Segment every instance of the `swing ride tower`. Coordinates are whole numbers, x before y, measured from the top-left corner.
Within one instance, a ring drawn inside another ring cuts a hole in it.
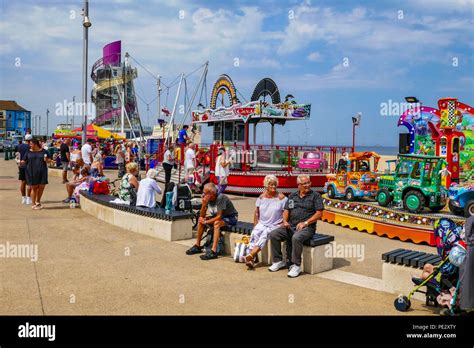
[[[103,51],[103,56],[95,62],[92,68],[91,77],[94,82],[91,99],[94,103],[96,108],[96,115],[95,124],[113,132],[121,133],[128,138],[135,137],[143,134],[138,108],[133,81],[137,78],[137,69],[132,67],[129,62],[128,53],[126,53],[124,61],[122,61],[121,54],[121,41],[115,41],[104,46]]]

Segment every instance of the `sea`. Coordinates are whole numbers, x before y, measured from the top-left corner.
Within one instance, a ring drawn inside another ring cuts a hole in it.
[[[378,153],[380,155],[394,155],[394,156],[398,155],[399,149],[397,146],[356,146],[355,151],[357,152],[361,152],[370,151]]]

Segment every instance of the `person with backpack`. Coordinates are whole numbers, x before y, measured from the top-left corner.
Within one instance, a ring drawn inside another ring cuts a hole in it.
[[[235,226],[238,221],[238,213],[229,197],[224,194],[219,194],[216,186],[212,183],[204,184],[202,206],[198,223],[198,228],[197,237],[195,245],[186,251],[187,256],[202,253],[201,241],[205,229],[208,225],[212,226],[214,230],[213,235],[213,241],[212,246],[206,254],[199,257],[203,260],[218,259],[218,245],[221,233],[220,232],[222,227],[227,226],[225,227]],[[205,216],[209,212],[210,216]]]

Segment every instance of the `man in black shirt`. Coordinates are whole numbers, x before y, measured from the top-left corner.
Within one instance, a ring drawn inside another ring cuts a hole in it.
[[[299,175],[297,180],[299,191],[294,193],[290,194],[284,208],[282,227],[277,228],[270,233],[272,260],[272,264],[268,270],[274,272],[286,267],[286,262],[282,259],[281,242],[286,240],[287,246],[287,255],[290,265],[288,276],[292,278],[299,276],[301,272],[301,261],[304,243],[312,238],[316,230],[316,222],[321,218],[324,208],[321,196],[318,192],[311,190],[311,183],[309,175]]]
[[[69,167],[70,157],[70,151],[69,147],[71,139],[67,138],[66,138],[60,146],[60,156],[62,168],[63,169],[62,173],[63,181],[62,183],[64,184],[68,182],[69,182],[67,178],[67,172]]]
[[[21,181],[20,185],[20,189],[22,196],[22,204],[31,204],[31,187],[26,185],[26,165],[22,164],[25,159],[26,155],[30,149],[30,143],[32,139],[31,133],[25,136],[25,141],[17,146],[15,150],[19,155],[19,160],[18,164],[19,172],[19,180]]]

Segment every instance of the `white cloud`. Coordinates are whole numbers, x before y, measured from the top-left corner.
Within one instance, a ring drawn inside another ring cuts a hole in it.
[[[322,60],[322,57],[320,53],[318,52],[311,52],[307,57],[308,60],[314,62],[318,62]]]

